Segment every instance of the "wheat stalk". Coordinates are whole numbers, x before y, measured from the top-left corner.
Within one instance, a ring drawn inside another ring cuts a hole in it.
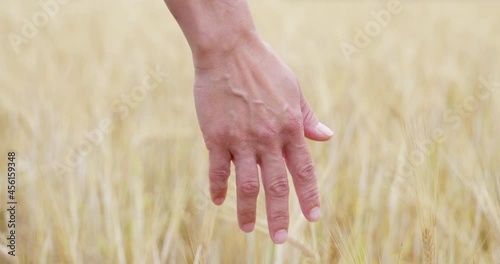
[[[435,262],[435,255],[433,239],[433,233],[429,228],[425,228],[422,233],[422,238],[424,246],[424,255],[425,263],[430,264],[436,263]]]

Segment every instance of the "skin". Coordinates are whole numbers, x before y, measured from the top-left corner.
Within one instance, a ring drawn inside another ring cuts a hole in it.
[[[320,219],[320,202],[314,166],[305,138],[320,141],[329,140],[334,133],[318,121],[303,95],[297,78],[290,68],[281,61],[272,48],[261,40],[257,34],[246,0],[165,0],[166,4],[182,29],[192,51],[195,72],[194,95],[199,124],[209,153],[209,174],[211,198],[216,205],[220,205],[225,201],[231,162],[235,164],[237,191],[237,211],[239,227],[245,232],[250,232],[254,229],[256,218],[256,202],[260,187],[259,175],[259,166],[266,199],[266,210],[270,237],[276,243],[285,243],[289,222],[289,186],[286,169],[290,171],[304,216],[312,223]]]

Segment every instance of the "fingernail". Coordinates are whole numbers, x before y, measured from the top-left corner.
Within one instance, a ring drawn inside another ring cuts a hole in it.
[[[321,216],[321,211],[319,207],[314,207],[314,208],[310,210],[309,215],[309,217],[310,221],[315,222],[319,220]]]
[[[216,198],[215,200],[214,198],[214,202],[216,205],[220,205],[224,202],[224,198]]]
[[[278,244],[281,244],[285,242],[287,237],[287,230],[283,229],[279,230],[274,234],[274,242]]]
[[[253,231],[255,224],[256,223],[246,223],[248,224],[244,224],[241,228],[243,231],[248,233],[249,232]]]
[[[316,128],[318,131],[326,136],[330,137],[331,136],[335,133],[325,125],[320,122],[319,121],[316,127]]]

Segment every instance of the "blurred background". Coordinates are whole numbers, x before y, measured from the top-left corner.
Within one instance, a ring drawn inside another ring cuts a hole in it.
[[[190,50],[180,30],[162,1],[79,1],[71,0],[12,1],[2,0],[0,15],[0,170],[5,176],[7,152],[15,149],[17,157],[17,258],[7,256],[8,220],[6,179],[2,176],[0,187],[0,263],[500,263],[500,126],[500,5],[495,1],[442,1],[438,3],[396,1],[249,1],[260,34],[296,73],[306,96],[320,119],[335,131],[334,139],[325,143],[309,142],[318,174],[323,209],[321,221],[312,225],[302,216],[295,194],[291,191],[289,240],[283,245],[274,245],[268,235],[263,196],[259,197],[257,228],[251,235],[240,232],[236,220],[234,173],[230,179],[230,189],[225,204],[219,208],[211,204],[207,184],[207,152],[197,123],[192,95],[193,73]],[[143,81],[147,77],[154,79],[155,87],[144,87]]]

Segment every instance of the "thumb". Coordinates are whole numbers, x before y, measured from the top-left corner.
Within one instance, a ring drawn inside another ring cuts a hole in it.
[[[301,99],[301,105],[302,113],[304,120],[303,119],[304,131],[305,137],[306,137],[312,140],[319,141],[324,141],[328,140],[332,137],[333,133],[327,126],[318,121],[318,120],[311,108],[303,96]]]

